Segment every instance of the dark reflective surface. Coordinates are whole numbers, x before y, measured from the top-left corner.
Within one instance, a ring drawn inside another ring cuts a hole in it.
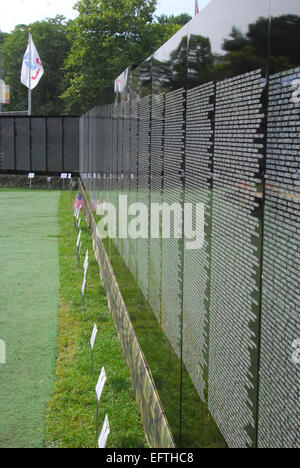
[[[169,340],[168,365],[165,347],[161,359],[147,346],[146,358],[153,364],[154,377],[177,443],[183,446],[223,446],[221,431],[230,447],[280,446],[299,447],[299,368],[291,360],[294,340],[300,338],[299,307],[299,233],[299,103],[292,100],[300,74],[300,2],[296,0],[213,0],[206,8],[141,65],[124,72],[107,127],[90,116],[94,129],[92,135],[83,131],[85,155],[82,170],[86,186],[94,196],[116,201],[119,193],[128,193],[130,202],[203,203],[205,228],[203,248],[197,251],[187,251],[181,241],[160,238],[144,242],[117,241],[116,245],[150,305],[156,318]],[[139,316],[140,339],[150,339],[151,330],[144,330]],[[99,130],[106,143],[96,143]],[[92,171],[100,173],[102,179],[94,179]],[[275,242],[276,235],[285,241]],[[112,151],[107,154],[107,141]],[[108,183],[111,171],[113,184]]]
[[[31,123],[31,147],[32,169],[34,172],[39,171],[46,171],[47,167],[46,148],[46,123],[45,119],[41,118],[34,118]]]
[[[14,118],[7,118],[5,119],[0,119],[0,150],[2,154],[2,159],[1,170],[14,170],[15,168],[14,134],[15,133],[14,122]]]
[[[2,116],[0,119],[0,150],[2,162],[0,169],[2,171],[38,172],[51,173],[60,173],[65,172],[78,173],[79,169],[79,117],[10,117]],[[94,164],[98,167],[100,163],[99,158]]]
[[[29,119],[25,118],[20,118],[15,121],[15,149],[16,165],[16,169],[20,171],[26,171],[30,166],[30,130],[29,126],[30,124]]]

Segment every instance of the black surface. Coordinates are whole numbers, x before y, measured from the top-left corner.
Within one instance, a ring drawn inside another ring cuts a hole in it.
[[[148,288],[138,269],[139,258],[147,251],[130,239],[130,268],[163,327],[173,348],[181,360],[181,379],[171,368],[167,376],[176,388],[163,402],[178,443],[188,446],[207,446],[210,416],[204,411],[199,411],[199,401],[191,401],[185,377],[186,368],[200,397],[208,406],[230,447],[276,446],[299,447],[299,369],[292,363],[293,341],[300,338],[299,323],[299,241],[297,234],[299,214],[299,136],[300,104],[291,102],[294,79],[300,79],[300,0],[213,0],[196,17],[142,64],[122,74],[120,91],[116,94],[116,107],[110,107],[115,119],[113,125],[94,120],[96,131],[83,137],[91,140],[101,131],[101,149],[96,163],[88,142],[82,150],[82,174],[87,188],[110,200],[127,190],[127,165],[130,160],[129,198],[131,203],[140,198],[145,201],[149,174],[150,202],[202,202],[205,207],[205,236],[203,249],[197,252],[185,250],[178,240],[150,240],[143,272],[148,271]],[[112,195],[107,184],[92,183],[92,170],[108,176],[107,158],[116,169]],[[128,250],[123,241],[116,241],[128,264]],[[152,116],[146,116],[144,109],[149,99]],[[131,118],[129,124],[126,117],[129,106]],[[192,412],[200,418],[195,422]],[[150,159],[147,152],[150,144]]]

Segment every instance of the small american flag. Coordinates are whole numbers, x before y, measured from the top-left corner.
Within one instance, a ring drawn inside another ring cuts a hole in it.
[[[74,203],[73,202],[73,207],[76,209],[81,210],[85,205],[85,203],[81,194],[82,193],[78,193]]]

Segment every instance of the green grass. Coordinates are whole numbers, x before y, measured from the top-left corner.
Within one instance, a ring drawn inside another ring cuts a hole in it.
[[[202,402],[186,369],[172,348],[164,331],[158,321],[149,303],[145,298],[135,279],[126,265],[120,253],[112,240],[107,237],[104,241],[104,245],[108,254],[132,323],[140,345],[143,351],[150,369],[171,429],[176,445],[186,448],[227,448],[226,442],[208,409],[207,402]],[[102,218],[94,213],[94,217],[97,222]],[[90,199],[90,194],[86,192],[87,198]]]
[[[0,240],[0,275],[1,279],[0,300],[0,339],[5,341],[7,348],[7,363],[0,366],[0,448],[43,448],[45,427],[45,409],[53,389],[57,334],[57,319],[59,284],[58,274],[59,270],[58,251],[58,221],[57,217],[59,192],[12,190],[0,190],[0,217],[1,221]]]
[[[107,412],[110,421],[111,433],[106,447],[113,448],[134,448],[147,446],[142,426],[140,414],[131,387],[129,370],[123,358],[114,324],[108,310],[104,291],[99,279],[99,268],[93,254],[90,234],[85,221],[81,222],[83,244],[81,266],[86,249],[90,251],[86,301],[86,314],[82,309],[81,287],[83,276],[83,270],[77,267],[76,244],[77,233],[74,229],[70,193],[61,193],[59,208],[59,220],[60,234],[59,238],[60,288],[58,355],[56,365],[56,379],[54,393],[47,410],[47,447],[73,448],[92,448],[97,446],[96,427],[96,402],[95,385],[102,366],[106,369],[107,379],[100,403],[99,414],[100,428]],[[97,324],[99,332],[96,340],[94,356],[95,375],[93,379],[91,369],[91,355],[89,341],[94,323]]]
[[[111,240],[105,238],[104,243],[110,259],[139,342],[149,365],[173,434],[176,444],[180,446],[180,430],[181,432],[181,446],[185,448],[225,448],[227,444],[208,410],[207,404],[202,402],[184,366],[182,370],[182,387],[181,383],[181,363],[170,345],[149,304],[138,287],[132,275],[126,266],[120,254]],[[182,410],[180,409],[181,391],[182,393]]]

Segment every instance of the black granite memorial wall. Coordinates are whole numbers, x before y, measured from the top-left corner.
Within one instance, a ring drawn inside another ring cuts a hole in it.
[[[2,163],[0,169],[1,173],[24,173],[33,172],[43,174],[55,175],[61,173],[71,173],[75,175],[79,173],[79,117],[12,117],[0,116],[0,152],[2,155]]]
[[[117,203],[119,194],[127,194],[129,206],[140,201],[148,210],[148,239],[116,239],[116,245],[169,340],[170,367],[166,373],[163,356],[157,364],[156,383],[177,444],[188,447],[219,446],[221,432],[229,447],[300,447],[299,407],[300,387],[299,245],[300,159],[299,149],[300,87],[300,4],[298,0],[212,0],[196,17],[142,64],[126,70],[116,86],[116,101],[110,108],[112,119],[108,122],[113,143],[104,135],[95,172],[106,180],[110,172],[106,164],[107,159],[117,166],[111,191],[99,181],[92,185],[89,138],[94,138],[85,124],[87,117],[82,117],[80,145],[81,177],[86,188],[94,198],[111,198]],[[170,208],[171,238],[167,238],[161,216],[155,237],[150,236],[154,217],[153,204],[164,204]],[[103,121],[97,120],[95,133],[102,131]],[[194,399],[191,381],[199,397]],[[191,242],[196,240],[199,246],[191,249]]]

